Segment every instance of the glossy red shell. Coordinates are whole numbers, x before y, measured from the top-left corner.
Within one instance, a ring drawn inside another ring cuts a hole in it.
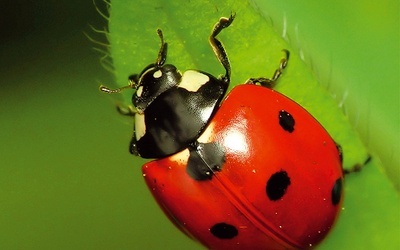
[[[142,169],[147,185],[160,206],[171,220],[186,233],[211,249],[287,249],[306,248],[314,246],[324,238],[332,226],[341,208],[342,193],[340,184],[337,202],[332,202],[335,184],[343,182],[342,168],[338,150],[335,143],[323,127],[304,109],[295,102],[273,90],[253,85],[241,85],[234,88],[224,101],[199,141],[204,142],[216,141],[222,144],[226,151],[226,159],[221,171],[215,173],[211,180],[198,181],[191,178],[186,172],[187,150],[166,158],[147,163]],[[277,200],[270,200],[266,193],[267,182],[273,174],[286,171],[290,184],[282,197]],[[236,226],[237,233],[236,237],[222,239],[213,236],[210,230],[215,223],[225,223]],[[295,123],[293,132],[285,131],[279,124],[278,114],[282,109],[293,116]]]

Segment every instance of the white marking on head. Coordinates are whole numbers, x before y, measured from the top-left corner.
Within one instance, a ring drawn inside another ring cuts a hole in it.
[[[154,72],[153,75],[154,78],[159,78],[163,75],[162,74],[161,70],[158,70]]]
[[[182,79],[178,86],[192,92],[195,92],[202,86],[206,83],[209,82],[210,78],[206,75],[197,71],[193,70],[189,70],[185,72],[184,71],[182,78]]]
[[[145,119],[145,115],[140,113],[136,113],[135,116],[135,133],[136,139],[137,141],[145,135],[146,131]]]
[[[146,71],[141,74],[139,80],[138,78],[138,82],[140,85],[142,81],[144,76],[145,76],[151,71],[155,69],[154,67],[147,69]],[[153,74],[154,76],[154,73]]]
[[[139,97],[141,97],[143,90],[143,86],[139,86],[136,92],[136,95]]]

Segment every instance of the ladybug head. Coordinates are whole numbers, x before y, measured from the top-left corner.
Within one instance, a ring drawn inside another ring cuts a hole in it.
[[[129,85],[115,89],[111,89],[102,85],[100,87],[100,91],[108,93],[119,93],[125,89],[135,89],[136,91],[132,98],[132,102],[138,112],[143,113],[148,106],[161,94],[165,91],[177,85],[181,80],[182,76],[175,66],[168,64],[164,65],[167,55],[167,43],[164,43],[162,31],[158,28],[157,33],[161,40],[161,45],[156,62],[149,65],[139,74],[134,74],[129,77]]]
[[[129,78],[130,86],[135,89],[136,89],[136,93],[133,95],[132,100],[133,105],[134,105],[139,113],[143,113],[144,111],[151,103],[154,100],[162,93],[170,88],[176,86],[180,82],[181,78],[181,73],[177,70],[175,66],[168,64],[164,65],[167,55],[167,43],[164,42],[162,32],[159,28],[157,32],[161,40],[161,45],[159,53],[156,62],[147,66],[139,75],[137,74],[131,75]]]
[[[138,112],[142,113],[148,106],[154,100],[162,93],[170,88],[176,86],[180,82],[181,78],[181,73],[177,70],[175,66],[168,64],[165,65],[151,64],[144,69],[139,75],[131,75],[129,78],[130,84],[136,91],[132,98],[132,103],[136,108]]]

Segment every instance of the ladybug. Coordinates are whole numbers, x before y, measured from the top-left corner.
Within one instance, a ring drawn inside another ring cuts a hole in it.
[[[230,27],[235,15],[226,18],[222,17],[213,27],[209,40],[211,46],[217,58],[226,71],[220,78],[199,70],[189,70],[182,73],[173,65],[165,64],[167,55],[167,45],[164,41],[162,32],[158,29],[161,45],[156,62],[149,65],[141,73],[129,76],[129,86],[113,90],[101,85],[102,92],[115,93],[127,88],[135,89],[132,101],[134,108],[120,112],[134,116],[134,134],[130,144],[130,153],[145,158],[154,159],[142,167],[144,179],[157,202],[172,222],[186,234],[210,249],[301,249],[314,247],[325,237],[332,227],[341,209],[343,186],[342,151],[318,121],[299,105],[287,97],[273,90],[274,86],[286,67],[289,59],[289,52],[284,49],[285,55],[272,78],[251,78],[241,85],[237,86],[226,95],[230,82],[231,69],[227,54],[222,44],[216,37],[224,28]]]

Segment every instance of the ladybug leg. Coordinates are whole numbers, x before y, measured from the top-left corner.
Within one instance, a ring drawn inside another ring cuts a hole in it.
[[[348,174],[361,171],[362,168],[369,163],[372,159],[373,158],[369,155],[368,155],[366,160],[361,164],[359,163],[353,166],[352,168],[348,169],[343,169],[343,174],[347,175]],[[343,165],[343,152],[342,148],[339,144],[335,142],[339,155],[340,160]]]
[[[134,129],[133,135],[131,141],[129,145],[129,151],[132,155],[139,156],[140,156],[139,153],[137,149],[137,146],[136,133]]]
[[[125,116],[135,116],[135,115],[137,112],[134,107],[135,106],[129,105],[117,104],[116,108],[118,113]]]
[[[226,52],[222,44],[216,37],[222,30],[230,26],[230,25],[233,21],[235,17],[235,13],[232,13],[229,18],[223,17],[214,25],[213,29],[209,38],[209,41],[214,53],[219,61],[225,69],[226,72],[222,79],[227,85],[230,81],[231,69],[228,57]]]
[[[357,164],[352,167],[353,168],[347,169],[343,169],[343,173],[346,175],[352,173],[361,171],[362,168],[369,163],[372,159],[371,155],[368,155],[366,160],[361,164]]]
[[[206,143],[201,143],[196,141],[189,146],[189,151],[190,153],[187,165],[187,172],[193,179],[198,180],[207,180],[211,179],[215,171],[220,171],[225,160],[225,153],[222,146],[218,143],[214,142]]]
[[[341,145],[336,142],[335,143],[336,147],[338,151],[339,156],[341,164],[343,164],[343,151]]]
[[[284,49],[283,52],[285,53],[285,57],[281,59],[279,66],[279,68],[275,70],[274,75],[273,74],[272,78],[266,78],[262,77],[258,78],[251,78],[246,81],[246,84],[259,84],[262,86],[273,89],[272,88],[276,85],[276,82],[282,74],[287,65],[289,59],[290,53],[288,50]]]

